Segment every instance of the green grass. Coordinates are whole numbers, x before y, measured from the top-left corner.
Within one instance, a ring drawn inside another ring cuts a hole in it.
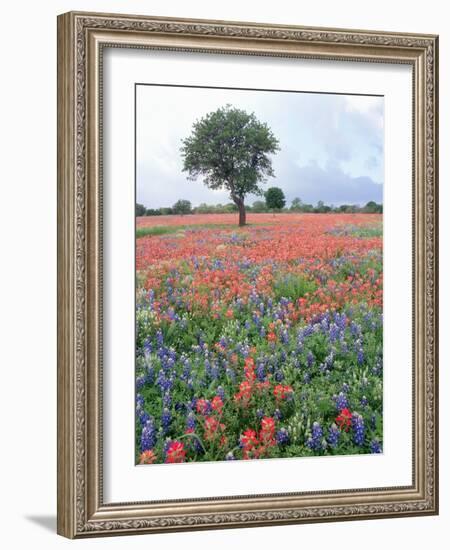
[[[152,236],[157,236],[170,233],[175,233],[183,228],[176,226],[154,226],[152,227],[142,227],[136,228],[136,238],[139,238],[151,235]]]
[[[347,235],[352,236],[358,238],[366,238],[383,237],[383,224],[372,224],[366,226],[344,225],[338,226],[333,229],[330,233],[335,235],[342,236]]]
[[[163,226],[164,225],[158,225],[150,227],[140,227],[136,228],[136,238],[139,238],[147,236],[158,236],[168,234],[173,234],[185,231],[189,231],[205,229],[225,230],[229,230],[234,232],[254,226],[258,226],[273,225],[269,223],[258,223],[256,224],[248,224],[242,228],[233,224],[203,224]]]
[[[317,288],[315,283],[300,275],[288,274],[277,279],[274,284],[274,292],[275,296],[278,300],[283,297],[294,301],[306,295],[304,294],[314,292]]]

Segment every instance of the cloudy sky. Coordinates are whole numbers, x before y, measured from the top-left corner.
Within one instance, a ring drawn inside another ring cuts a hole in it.
[[[137,90],[136,121],[136,159],[137,201],[152,209],[172,205],[179,199],[189,199],[194,207],[203,202],[213,204],[230,202],[227,191],[209,190],[199,177],[197,181],[188,181],[186,172],[182,172],[182,159],[180,153],[181,140],[191,133],[193,123],[208,113],[228,104],[254,113],[259,120],[267,123],[279,141],[281,150],[272,157],[275,177],[269,179],[262,187],[277,186],[283,188],[288,204],[295,196],[315,205],[320,199],[329,204],[364,204],[370,200],[382,203],[384,175],[384,104],[382,97],[285,92],[192,88],[138,85]],[[250,204],[259,197],[249,195],[245,203]]]

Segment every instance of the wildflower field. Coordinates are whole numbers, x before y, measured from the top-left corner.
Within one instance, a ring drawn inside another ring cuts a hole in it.
[[[139,217],[136,223],[136,463],[147,464],[375,453],[382,452],[382,401],[383,389],[382,320],[383,286],[382,255],[382,216],[377,214],[248,214],[248,225],[238,229],[236,214]]]

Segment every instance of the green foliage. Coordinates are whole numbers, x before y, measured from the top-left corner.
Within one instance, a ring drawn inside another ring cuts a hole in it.
[[[283,298],[287,298],[293,301],[303,297],[308,293],[313,293],[317,287],[314,282],[301,275],[291,274],[287,274],[279,277],[274,284],[274,294],[277,299]]]
[[[240,225],[245,224],[245,211],[244,198],[248,193],[261,194],[259,183],[266,181],[268,176],[274,176],[270,155],[279,150],[278,141],[266,123],[259,122],[255,115],[228,105],[208,114],[200,120],[195,122],[190,136],[182,140],[181,152],[183,161],[183,170],[189,173],[189,179],[195,180],[198,176],[202,176],[206,185],[212,189],[223,189],[229,191],[231,200],[238,206],[240,215]]]
[[[174,204],[172,208],[173,214],[182,214],[180,215],[190,214],[192,210],[192,206],[190,201],[188,200],[180,199]]]
[[[284,194],[281,188],[277,187],[271,187],[266,191],[265,196],[266,204],[269,209],[280,210],[284,207],[286,202]]]
[[[369,201],[365,206],[363,209],[364,212],[369,213],[381,213],[383,212],[383,208],[382,204],[377,204],[377,203],[373,201]]]
[[[145,215],[148,216],[156,216],[161,215],[161,213],[160,209],[153,209],[149,208],[148,210],[147,208]]]
[[[302,207],[303,204],[301,199],[297,197],[292,200],[290,210],[293,211],[301,211]]]
[[[262,213],[267,212],[267,206],[265,202],[266,201],[260,201],[260,200],[254,202],[251,209],[253,213]]]
[[[135,215],[138,216],[142,216],[146,215],[146,208],[144,205],[137,203],[136,202],[135,211]]]
[[[172,215],[173,213],[173,209],[169,207],[163,207],[159,209],[161,210],[160,211],[161,215]]]

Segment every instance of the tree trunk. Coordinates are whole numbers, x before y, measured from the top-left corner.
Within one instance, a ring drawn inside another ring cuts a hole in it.
[[[245,205],[243,200],[238,200],[236,204],[237,204],[239,212],[239,226],[241,227],[246,225],[246,214]]]

